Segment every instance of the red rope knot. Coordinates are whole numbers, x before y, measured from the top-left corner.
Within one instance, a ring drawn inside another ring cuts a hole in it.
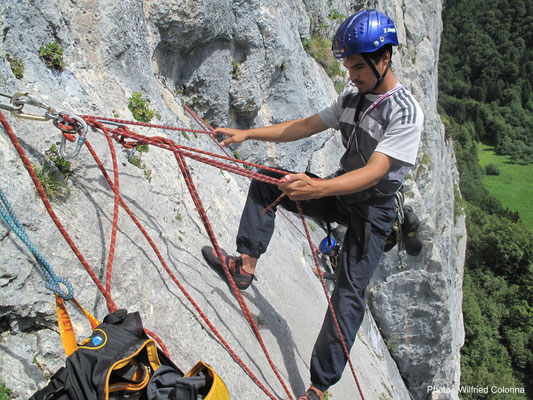
[[[130,138],[132,133],[134,133],[124,126],[121,126],[111,131],[113,139],[122,146],[127,149],[131,149],[145,143],[140,140],[127,140],[127,138]]]

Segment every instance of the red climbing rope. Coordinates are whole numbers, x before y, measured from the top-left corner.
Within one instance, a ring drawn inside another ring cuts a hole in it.
[[[132,220],[139,229],[154,251],[161,264],[170,277],[211,330],[217,338],[228,351],[233,358],[242,366],[245,371],[254,381],[270,398],[274,398],[261,383],[253,373],[244,363],[232,349],[219,333],[211,322],[177,278],[164,260],[160,252],[151,237],[121,197],[120,198],[120,203],[125,211],[130,216]],[[90,143],[86,143],[91,154],[96,161],[110,187],[114,190],[114,186],[111,179]]]
[[[319,273],[319,278],[323,288],[336,328],[340,340],[352,373],[362,400],[365,400],[362,390],[360,385],[348,350],[339,326],[337,318],[323,277]],[[316,253],[317,249],[314,245],[311,238],[300,203],[296,201],[297,208],[304,227],[306,236],[312,252],[316,268],[319,270],[319,265],[318,258]],[[213,133],[213,128],[203,120],[191,109],[185,105],[182,105],[186,110],[195,120],[201,127],[205,127]],[[262,211],[264,213],[273,208],[282,200],[285,194],[283,194],[271,204]],[[225,150],[214,137],[212,133],[211,137],[224,152],[229,157],[225,158],[235,162],[241,162],[241,160],[232,159]],[[286,172],[273,169],[275,172],[284,173]],[[287,220],[292,223],[288,217],[283,214]],[[253,165],[264,169],[266,167]],[[226,269],[225,263],[222,263],[225,269]],[[216,254],[221,258],[219,253]]]
[[[319,279],[321,283],[326,296],[328,302],[328,306],[330,310],[343,350],[345,354],[360,394],[362,399],[365,400],[353,365],[343,336],[339,325],[333,305],[326,286],[325,281],[322,275],[318,274]],[[309,242],[316,268],[318,269],[319,265],[318,258],[316,252],[316,247],[312,243],[312,241],[308,227],[305,221],[305,217],[304,215],[299,201],[296,201],[296,205],[305,230],[306,235]]]
[[[186,181],[189,190],[194,200],[203,223],[206,230],[224,270],[234,294],[238,302],[264,353],[271,367],[290,399],[293,399],[289,390],[279,372],[273,362],[265,345],[258,328],[239,290],[236,285],[226,264],[224,258],[217,240],[199,196],[193,182],[192,177],[185,161],[182,155],[177,155],[180,153],[174,152]]]
[[[109,146],[113,164],[114,178],[114,184],[112,187],[114,194],[114,203],[113,220],[111,238],[108,256],[108,260],[106,272],[106,299],[108,299],[108,308],[110,312],[116,311],[116,307],[114,303],[110,303],[111,295],[111,283],[112,269],[116,243],[116,237],[118,226],[118,219],[120,195],[119,190],[119,182],[118,165],[112,139],[106,127],[99,123],[94,123],[105,135]]]
[[[231,287],[245,316],[257,337],[262,348],[273,370],[287,392],[290,395],[276,368],[271,362],[269,355],[253,321],[239,291],[236,287],[232,277],[223,260],[223,256],[191,176],[183,156],[188,157],[207,164],[253,179],[272,184],[279,184],[279,179],[274,178],[225,163],[195,154],[196,153],[264,169],[265,167],[226,156],[221,156],[213,153],[175,144],[173,141],[159,137],[148,138],[125,129],[117,128],[117,140],[122,142],[127,147],[134,147],[141,144],[151,144],[168,149],[174,152],[194,203],[199,213],[205,228],[222,265]],[[319,275],[335,325],[340,340],[352,373],[362,399],[364,398],[350,355],[340,329],[324,279]],[[313,244],[299,202],[296,201],[300,217],[304,226],[307,239],[312,250],[315,266],[319,269],[319,264],[316,252],[316,248]],[[283,194],[271,205],[264,210],[267,210],[275,206],[282,199]],[[125,137],[134,138],[136,142],[125,142]],[[283,174],[287,172],[269,168],[267,169]],[[192,111],[188,109],[199,123],[201,121]]]
[[[123,125],[130,125],[161,129],[174,131],[195,133],[204,134],[211,134],[211,131],[203,130],[198,130],[187,128],[176,127],[172,126],[152,124],[136,121],[117,119],[116,118],[100,117],[88,115],[81,115],[82,118],[86,120],[88,119],[95,120],[101,122],[112,122],[116,124]]]
[[[109,175],[89,142],[84,142],[103,174],[114,194],[113,224],[107,264],[105,289],[71,239],[54,212],[28,159],[4,116],[0,113],[0,120],[14,145],[31,177],[52,219],[70,246],[105,298],[110,312],[116,310],[116,306],[111,297],[111,285],[112,267],[116,243],[116,235],[118,224],[119,206],[124,209],[145,237],[168,274],[192,305],[220,342],[264,393],[272,399],[276,399],[265,387],[230,347],[192,298],[167,265],[153,241],[124,201],[120,194],[118,167],[113,140],[126,148],[133,148],[143,143],[169,150],[174,154],[192,199],[219,259],[223,261],[223,256],[187,164],[185,157],[252,179],[276,185],[280,183],[278,179],[253,171],[248,168],[257,168],[269,170],[282,174],[287,172],[236,159],[229,155],[216,139],[212,127],[187,107],[183,107],[203,129],[198,130],[91,116],[82,116],[83,120],[98,132],[102,132],[107,140],[113,163],[113,181]],[[225,156],[177,144],[172,140],[162,137],[150,137],[133,132],[125,125],[132,125],[176,131],[208,134],[224,152]],[[282,377],[272,361],[260,334],[259,330],[249,310],[226,265],[222,262],[230,286],[245,317],[256,337],[273,371],[291,400],[293,398]],[[319,274],[320,279],[346,356],[362,399],[364,399],[352,362],[338,323],[324,280]],[[305,231],[305,235],[311,248],[316,267],[319,268],[319,262],[299,202],[296,203]],[[68,126],[61,127],[66,138],[72,141],[76,140],[76,135],[68,131],[74,131],[75,121],[63,113],[62,117]],[[151,332],[146,331],[156,339],[164,350],[168,354],[162,341]],[[267,208],[276,207],[282,196]]]
[[[253,167],[271,170],[284,175],[285,171],[270,168],[233,158],[228,155],[224,156],[186,146],[179,145],[171,140],[160,137],[148,137],[135,133],[124,127],[117,127],[113,132],[114,138],[125,147],[132,148],[141,144],[151,144],[174,152],[192,198],[219,259],[224,260],[221,251],[189,171],[183,155],[206,164],[253,179],[272,184],[279,184],[279,179],[274,178],[223,162],[215,160],[214,158],[230,161],[236,164],[242,164]],[[243,313],[257,337],[260,344],[273,370],[287,393],[291,396],[277,370],[273,364],[255,325],[255,322],[249,313],[248,309],[224,262],[222,262],[226,275]],[[323,276],[319,276],[335,325],[340,340],[356,384],[362,399],[364,398],[350,355],[340,329]],[[297,203],[298,210],[305,230],[305,235],[311,248],[316,268],[320,268],[316,252],[316,248],[313,244],[305,221],[305,217],[298,202]],[[192,110],[185,108],[200,125],[204,124],[212,131],[211,127],[197,116]],[[283,194],[271,205],[264,210],[275,207],[283,197]],[[136,125],[145,126],[150,124],[140,123]],[[228,153],[221,147],[226,154]],[[126,139],[134,139],[129,141]]]
[[[60,221],[53,209],[41,183],[40,182],[27,156],[7,120],[0,110],[0,121],[21,159],[25,168],[29,174],[44,205],[52,220],[67,242],[76,256],[99,290],[106,300],[109,312],[117,308],[111,297],[111,292],[106,290],[86,260],[81,253]],[[145,332],[154,338],[158,343],[168,357],[168,351],[162,340],[156,334],[145,328]],[[89,148],[90,145],[86,142]]]
[[[166,271],[192,305],[220,342],[264,393],[271,399],[276,399],[231,348],[176,277],[166,263],[153,241],[121,197],[118,188],[118,166],[116,162],[116,154],[111,139],[111,135],[108,129],[96,120],[87,120],[88,124],[101,130],[108,139],[113,160],[114,183],[88,140],[85,143],[115,195],[115,200],[112,236],[109,253],[106,274],[106,287],[103,286],[68,234],[55,213],[25,153],[4,116],[0,111],[0,120],[34,182],[46,208],[52,219],[69,244],[72,249],[105,298],[108,305],[109,312],[113,312],[117,308],[111,297],[111,270],[116,239],[116,233],[118,221],[117,203],[121,205],[143,234],[151,246]],[[233,287],[238,293],[239,302],[247,320],[252,325],[256,325],[241,296],[233,282]],[[175,155],[192,183],[192,178],[181,154],[175,150]],[[279,373],[275,368],[262,340],[261,345],[279,380],[283,381]],[[168,355],[166,347],[160,339],[151,331],[144,329],[147,333],[154,337],[164,351]],[[196,191],[195,204],[202,210],[203,208]],[[169,147],[173,147],[173,142],[167,139],[160,138],[160,142],[166,142]],[[284,382],[281,383],[291,399],[292,398]],[[259,329],[255,326],[255,334],[260,338]],[[212,229],[210,234],[214,237]],[[68,115],[66,119],[68,123]]]

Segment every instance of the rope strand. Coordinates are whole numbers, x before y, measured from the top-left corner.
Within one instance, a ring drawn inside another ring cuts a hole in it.
[[[106,299],[109,311],[116,310],[116,306],[111,297],[111,274],[115,249],[119,206],[123,208],[141,231],[153,249],[164,268],[223,346],[265,394],[272,399],[275,398],[228,345],[172,272],[168,267],[153,241],[121,197],[119,187],[118,165],[112,139],[125,148],[133,148],[141,144],[147,144],[162,148],[173,152],[200,217],[219,259],[223,261],[223,256],[186,162],[185,157],[255,180],[276,185],[280,183],[278,179],[239,166],[239,164],[251,168],[259,168],[269,170],[284,175],[284,171],[232,158],[215,138],[212,127],[184,105],[184,107],[198,124],[206,130],[197,130],[91,116],[83,116],[85,122],[106,136],[113,163],[113,181],[87,140],[85,144],[98,165],[114,194],[113,223],[106,273],[106,284],[104,288],[69,236],[54,212],[21,146],[4,116],[0,111],[0,120],[25,165],[50,216],[82,264]],[[202,133],[208,134],[218,145],[226,155],[224,156],[186,146],[180,145],[169,139],[161,137],[150,137],[133,132],[124,125],[132,125],[176,131]],[[222,262],[226,276],[244,316],[255,335],[273,371],[290,399],[294,399],[279,372],[273,363],[259,332],[258,328],[249,310],[226,265]],[[319,278],[322,284],[343,348],[362,399],[365,400],[342,335],[324,280],[319,273]],[[313,244],[299,202],[296,203],[305,230],[305,234],[311,248],[316,267],[319,267],[316,248]],[[63,132],[67,140],[75,140],[75,135]],[[275,207],[284,196],[280,196],[268,209]],[[117,127],[109,128],[103,125],[107,122]],[[158,342],[166,353],[166,348],[158,337]],[[72,120],[64,114],[65,121],[72,124]],[[155,336],[152,332],[146,330],[150,335]]]

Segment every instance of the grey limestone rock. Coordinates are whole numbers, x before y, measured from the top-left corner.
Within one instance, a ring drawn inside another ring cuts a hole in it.
[[[332,9],[348,16],[364,6],[341,0],[197,1],[18,1],[2,0],[0,53],[24,58],[24,78],[15,79],[5,58],[0,61],[1,93],[31,92],[61,112],[133,119],[127,105],[132,93],[140,91],[157,113],[156,124],[199,128],[181,106],[184,101],[215,126],[254,127],[309,115],[328,105],[337,96],[333,84],[322,67],[305,51],[300,38],[310,38],[314,24],[320,23],[325,33],[332,34],[338,21],[327,18]],[[419,257],[407,257],[407,267],[399,271],[396,250],[386,254],[369,291],[369,311],[351,354],[366,399],[428,398],[427,387],[438,381],[457,388],[460,374],[459,350],[464,336],[461,315],[461,285],[465,240],[464,218],[454,215],[454,189],[458,180],[451,144],[445,140],[436,109],[441,2],[378,2],[367,4],[389,13],[396,21],[403,46],[394,57],[395,74],[412,90],[425,110],[426,124],[418,163],[406,185],[407,199],[421,217],[424,250]],[[287,398],[227,286],[204,262],[199,249],[210,242],[172,154],[152,146],[142,157],[142,169],[128,163],[129,152],[115,142],[121,195],[156,244],[170,271],[193,297],[232,348],[278,398]],[[156,332],[165,343],[173,360],[185,371],[201,359],[210,363],[226,382],[233,400],[267,397],[222,346],[171,278],[133,222],[121,209],[111,283],[116,306],[140,312],[146,327]],[[296,215],[279,216],[275,234],[257,272],[258,281],[243,294],[273,360],[294,395],[308,387],[310,354],[327,305],[322,288],[312,272],[313,261],[306,239],[291,225],[301,223]],[[55,323],[55,303],[31,254],[2,221],[0,225],[0,380],[20,398],[26,398],[46,383],[47,377],[65,363]],[[59,275],[68,278],[75,288],[76,298],[99,319],[107,314],[105,300],[46,212],[8,136],[0,130],[0,186],[18,214],[27,233]],[[98,278],[103,280],[107,270],[114,196],[86,147],[72,161],[73,177],[68,180],[69,198],[53,204],[54,210]],[[246,196],[248,179],[187,159],[220,246],[233,253],[235,232]],[[230,152],[248,161],[326,176],[335,170],[342,150],[337,133],[330,131],[295,144],[247,143],[231,148]],[[42,164],[50,147],[60,142],[60,131],[50,122],[21,120],[3,111],[33,164]],[[206,135],[132,127],[141,134],[166,136],[180,144],[215,152],[220,150]],[[39,56],[39,47],[51,42],[58,42],[64,49],[65,68],[61,72],[47,67]],[[89,129],[88,139],[111,176],[113,167],[106,137]],[[329,390],[335,400],[358,398],[353,378],[348,368],[340,382]],[[71,312],[79,339],[90,335],[90,327],[78,312]],[[308,221],[316,244],[326,233],[316,221]]]

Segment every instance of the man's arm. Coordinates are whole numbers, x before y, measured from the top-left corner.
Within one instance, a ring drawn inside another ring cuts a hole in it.
[[[244,130],[228,128],[217,128],[213,131],[225,135],[229,137],[220,143],[225,146],[231,143],[239,143],[248,140],[254,140],[274,142],[286,142],[295,141],[325,130],[328,128],[317,114],[306,118],[293,120],[270,126]]]
[[[387,173],[394,163],[394,159],[380,152],[374,152],[370,158],[366,166],[359,169],[348,172],[332,179],[324,180],[315,180],[303,173],[297,174],[290,174],[283,177],[278,187],[281,190],[292,200],[301,200],[348,194],[362,191],[376,185],[383,176]]]

